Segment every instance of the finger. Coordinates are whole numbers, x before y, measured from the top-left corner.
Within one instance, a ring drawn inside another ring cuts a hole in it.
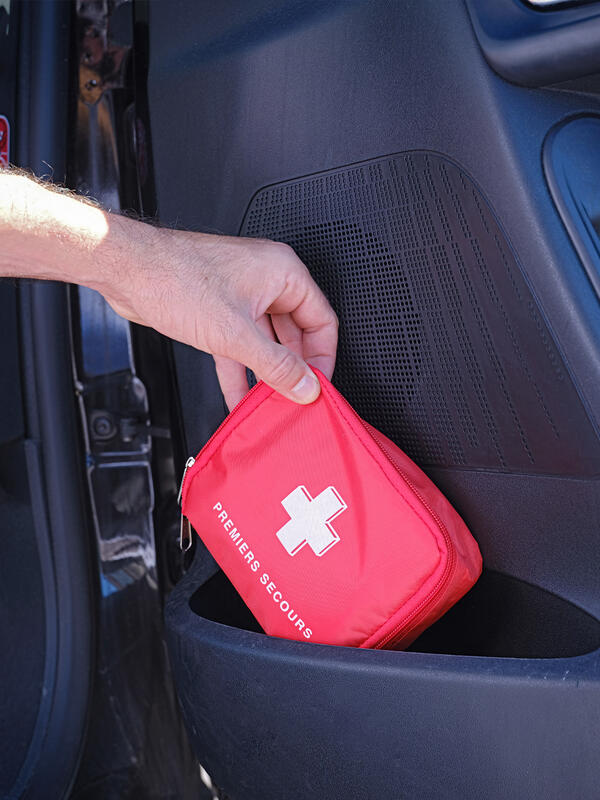
[[[330,323],[317,329],[305,329],[303,332],[303,347],[302,354],[305,360],[310,364],[318,368],[329,379],[331,379],[335,367],[338,338],[338,327],[337,318]]]
[[[327,332],[322,329],[318,331],[316,337],[313,331],[303,331],[296,323],[292,314],[275,314],[270,317],[279,342],[287,347],[311,365],[321,370],[330,380],[335,366],[335,358],[337,347],[337,323],[332,324],[330,330],[331,335],[328,342],[325,338]]]
[[[278,341],[297,355],[303,358],[303,332],[295,322],[290,314],[276,314],[271,316],[271,320],[273,328],[277,336]]]
[[[271,315],[264,314],[256,320],[256,324],[259,329],[265,336],[273,341],[276,341],[276,337],[273,325]]]
[[[224,356],[214,356],[217,375],[229,412],[237,405],[249,389],[245,364]],[[257,320],[256,324],[265,337],[275,341],[275,335],[269,317],[264,315]]]
[[[284,289],[278,298],[271,305],[268,310],[274,318],[288,313],[296,325],[302,332],[302,354],[305,359],[322,370],[327,377],[331,378],[334,369],[338,338],[338,320],[331,306],[303,264],[296,258],[297,263],[292,268]]]
[[[236,406],[249,390],[245,366],[238,362],[226,357],[214,355],[214,358],[218,380],[227,406],[230,412]]]
[[[316,400],[320,392],[320,386],[316,376],[302,358],[281,344],[275,342],[261,331],[258,326],[248,321],[237,340],[232,345],[229,356],[246,364],[252,369],[258,378],[263,380],[274,389],[292,401],[306,405]]]

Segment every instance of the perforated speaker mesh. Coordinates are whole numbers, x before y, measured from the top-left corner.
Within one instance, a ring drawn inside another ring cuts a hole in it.
[[[330,299],[340,318],[340,342],[334,382],[361,414],[403,448],[420,464],[574,475],[598,473],[599,443],[552,337],[510,247],[484,197],[465,172],[446,159],[433,153],[411,152],[366,162],[264,188],[255,195],[247,211],[241,234],[280,240],[292,245]]]

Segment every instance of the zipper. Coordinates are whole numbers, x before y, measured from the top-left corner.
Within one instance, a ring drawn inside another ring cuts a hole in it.
[[[244,404],[255,392],[262,385],[258,383],[252,387],[217,428],[203,447],[201,452],[207,449],[212,443],[222,430],[238,412]],[[184,514],[181,510],[180,526],[179,545],[181,550],[185,552],[190,549],[192,542],[192,526],[188,519]],[[182,506],[184,486],[189,470],[195,465],[197,458],[190,456],[186,462],[181,480],[177,501],[178,505]]]
[[[376,434],[358,414],[346,399],[340,394],[341,400],[359,422],[376,445],[380,452],[393,467],[429,514],[436,524],[442,535],[446,544],[448,556],[443,573],[428,594],[410,614],[399,624],[373,645],[373,649],[380,649],[393,640],[407,633],[418,624],[420,615],[425,611],[432,601],[443,593],[452,576],[456,561],[456,554],[454,545],[445,525],[404,472],[395,459],[388,451],[384,443],[377,438]]]
[[[182,552],[186,552],[192,547],[192,533],[191,524],[181,510],[180,519],[179,548]],[[195,464],[195,457],[189,457],[186,462],[180,485],[177,501],[180,506],[182,498],[183,486],[184,481],[189,468]]]
[[[178,505],[181,505],[183,491],[183,487],[186,476],[188,469],[194,465],[195,461],[195,457],[189,457],[186,462],[180,484],[177,501]]]

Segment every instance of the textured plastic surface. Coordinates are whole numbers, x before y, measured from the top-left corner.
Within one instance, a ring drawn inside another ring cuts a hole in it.
[[[567,797],[589,800],[597,796],[597,744],[600,722],[597,710],[600,652],[562,659],[481,658],[340,648],[284,641],[207,620],[193,611],[195,589],[209,578],[213,568],[198,559],[191,573],[175,589],[167,605],[166,619],[180,698],[199,760],[233,800],[301,800],[321,796],[333,800],[355,799],[442,798],[504,800],[509,797],[561,800]],[[213,594],[213,608],[227,608],[226,592]],[[565,619],[577,621],[577,609]],[[540,617],[545,615],[542,593]],[[512,624],[523,624],[518,614]],[[552,638],[562,636],[558,627]]]
[[[150,3],[150,53],[149,94],[159,210],[163,222],[235,235],[254,194],[264,186],[384,154],[419,148],[444,153],[473,178],[509,237],[531,291],[596,429],[600,397],[600,306],[548,192],[540,157],[542,142],[553,124],[572,113],[599,108],[596,98],[562,92],[524,90],[501,81],[484,62],[463,2],[449,2],[440,16],[438,3],[425,0],[398,9],[385,3],[313,3],[285,6],[265,0],[240,12],[239,4],[208,5],[200,26],[198,5],[181,0],[174,15],[171,3]],[[594,613],[600,613],[600,590],[592,566],[597,556],[596,508],[598,495],[596,480],[560,480],[543,476],[438,468],[434,479],[455,505],[480,543],[486,564],[556,591]],[[225,415],[210,358],[186,346],[174,346],[189,452],[196,452]],[[564,548],[563,539],[576,533],[578,548]],[[373,418],[369,421],[385,430],[385,420]],[[362,364],[356,363],[357,386],[361,381]],[[562,463],[561,449],[556,448],[555,463]]]
[[[597,2],[574,2],[566,7],[556,7],[544,9],[533,8],[523,0],[467,0],[476,33],[488,62],[501,75],[511,81],[528,86],[541,86],[590,74],[600,70],[600,9]]]
[[[600,304],[548,191],[541,160],[542,143],[550,128],[574,114],[599,112],[598,100],[591,95],[526,89],[505,82],[486,64],[463,1],[421,0],[414,2],[274,2],[203,4],[150,2],[150,103],[159,210],[162,222],[236,235],[254,193],[266,187],[393,153],[422,149],[442,154],[470,176],[493,210],[522,267],[524,278],[596,433],[600,404]],[[325,785],[325,797],[371,797],[450,798],[595,796],[600,774],[592,747],[598,738],[598,657],[588,656],[558,662],[350,651],[279,642],[204,621],[190,612],[188,598],[204,579],[196,573],[185,599],[178,592],[168,613],[174,656],[199,755],[216,780],[227,778],[233,800],[252,797],[246,786],[260,784],[265,797],[284,798],[286,774],[298,779],[306,798]],[[599,493],[597,479],[561,475],[562,455],[558,447],[548,475],[446,466],[426,467],[477,537],[487,565],[562,596],[596,616],[600,615],[598,560]],[[176,348],[189,452],[196,452],[223,416],[222,405],[206,378],[208,360],[185,347]],[[553,639],[563,642],[569,616],[554,618]],[[496,284],[505,266],[491,258],[492,278]],[[436,422],[435,430],[446,451],[450,443]],[[363,365],[356,360],[356,385],[360,384]],[[374,307],[373,325],[384,318]]]
[[[482,570],[478,547],[458,514],[421,470],[398,447],[364,422],[320,372],[320,397],[309,406],[299,406],[260,382],[238,405],[185,472],[182,488],[182,510],[268,634],[290,639],[362,647],[404,648],[470,589]]]
[[[481,468],[524,473],[599,474],[600,446],[537,303],[525,281],[515,255],[480,191],[459,167],[434,153],[405,153],[338,169],[263,189],[252,200],[241,229],[243,235],[280,240],[292,245],[331,301],[341,321],[335,383],[362,416],[403,446],[420,465]]]
[[[600,298],[600,194],[598,190],[600,183],[600,157],[598,151],[598,143],[600,135],[600,117],[585,116],[570,120],[558,126],[550,132],[544,144],[543,157],[545,172],[553,198],[596,293]]]

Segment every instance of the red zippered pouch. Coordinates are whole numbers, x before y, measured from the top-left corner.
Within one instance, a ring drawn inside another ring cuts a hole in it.
[[[316,402],[303,407],[286,399],[260,381],[226,419],[196,458],[188,460],[181,487],[182,525],[189,520],[267,634],[290,639],[371,648],[404,648],[444,613],[475,583],[482,569],[479,548],[458,513],[425,474],[391,441],[363,420],[317,369],[322,391]]]

